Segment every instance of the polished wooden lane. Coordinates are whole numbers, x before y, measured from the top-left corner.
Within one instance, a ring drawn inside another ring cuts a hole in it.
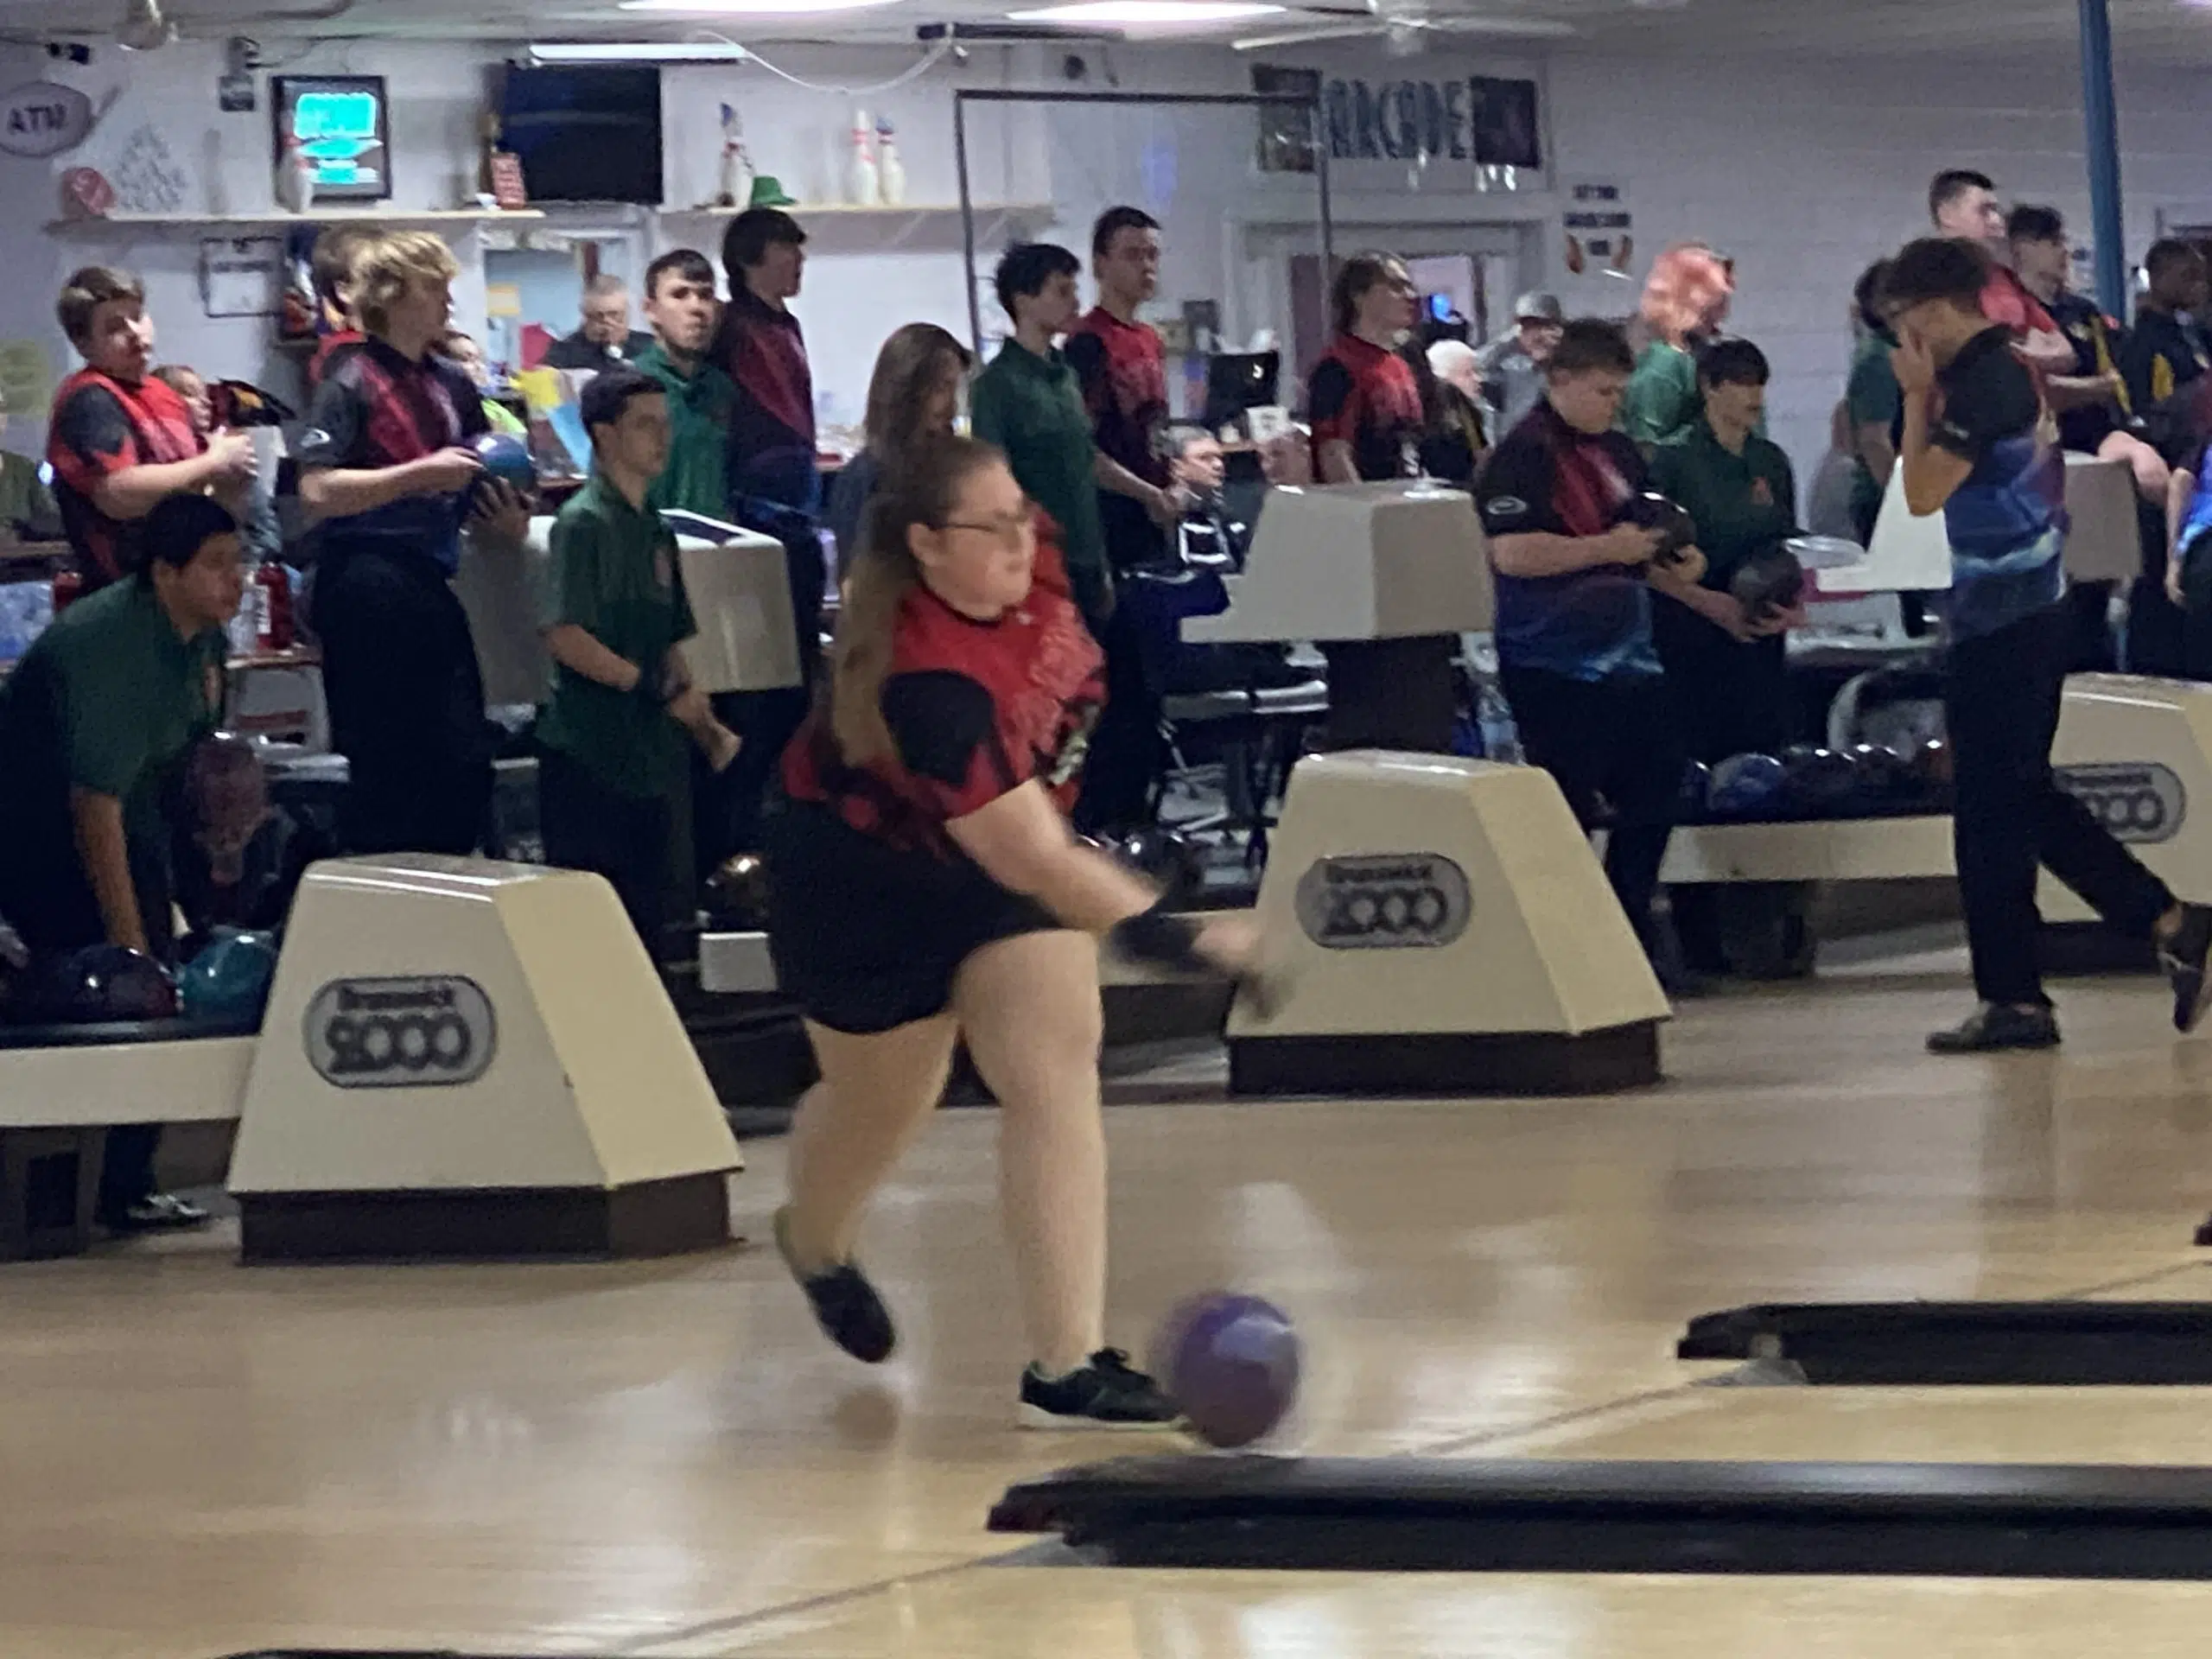
[[[1129,1447],[1127,1439],[1025,1434],[1011,1426],[1019,1338],[996,1231],[990,1117],[961,1111],[936,1123],[879,1208],[866,1251],[903,1320],[903,1353],[874,1374],[826,1349],[770,1254],[758,1249],[647,1266],[239,1270],[222,1236],[0,1273],[0,1654],[49,1659],[176,1659],[277,1645],[450,1645],[486,1651],[1186,1655],[1381,1653],[1670,1654],[1623,1633],[1713,1623],[1725,1653],[1859,1653],[1897,1652],[1920,1617],[1944,1654],[2087,1652],[2088,1633],[2126,1630],[2148,1653],[2168,1618],[2204,1623],[2196,1587],[1758,1586],[1707,1582],[1166,1579],[973,1566],[1007,1547],[979,1529],[988,1499],[1019,1476]],[[1188,1289],[1230,1282],[1278,1296],[1300,1318],[1314,1359],[1300,1443],[1326,1452],[1509,1452],[1648,1434],[1643,1454],[1694,1455],[1685,1425],[1766,1422],[1732,1439],[1779,1455],[1837,1455],[1832,1430],[1776,1396],[1699,1389],[1670,1346],[1689,1315],[1749,1300],[2065,1294],[2188,1267],[2190,1232],[2212,1203],[2212,1041],[2173,1042],[2147,982],[2066,987],[2063,1057],[1937,1063],[1918,1039],[1961,1006],[1956,962],[1941,956],[1687,1007],[1666,1039],[1669,1082],[1656,1091],[1592,1101],[1122,1107],[1113,1112],[1116,1338],[1141,1349],[1150,1320]],[[781,1147],[765,1143],[734,1187],[741,1225],[758,1237],[780,1184]],[[2108,1442],[2131,1458],[2183,1438],[2174,1397],[2114,1408],[2146,1425]],[[1960,1411],[1910,1436],[1973,1457],[2002,1435]]]

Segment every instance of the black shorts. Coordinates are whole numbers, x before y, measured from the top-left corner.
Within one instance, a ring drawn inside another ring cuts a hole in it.
[[[969,860],[896,849],[852,828],[829,806],[783,802],[769,814],[764,838],[768,869],[768,942],[780,989],[796,999],[807,1019],[836,1031],[861,1035],[886,1031],[941,1013],[950,1005],[955,976],[969,955],[1000,939],[1065,925],[1035,901],[1000,887]]]

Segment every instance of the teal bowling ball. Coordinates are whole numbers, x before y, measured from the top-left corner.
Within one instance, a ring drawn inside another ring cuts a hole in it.
[[[186,1018],[226,1023],[257,1022],[265,1007],[278,955],[271,935],[264,932],[223,929],[178,974],[178,993],[182,1012]]]

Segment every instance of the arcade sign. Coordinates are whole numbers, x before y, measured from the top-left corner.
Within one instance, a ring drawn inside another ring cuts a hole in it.
[[[1541,168],[1544,163],[1540,135],[1537,84],[1532,79],[1479,75],[1442,77],[1367,76],[1255,64],[1251,76],[1256,93],[1306,97],[1318,100],[1320,128],[1331,163],[1408,162],[1427,165],[1460,163],[1477,176]],[[1303,123],[1262,114],[1262,171],[1311,172],[1313,168]]]
[[[32,159],[51,156],[74,148],[90,134],[96,118],[92,99],[76,88],[48,82],[34,82],[18,86],[0,100],[0,151]]]

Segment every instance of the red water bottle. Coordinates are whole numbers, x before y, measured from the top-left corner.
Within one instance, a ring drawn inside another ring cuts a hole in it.
[[[289,574],[281,561],[272,558],[262,563],[255,572],[257,649],[264,654],[289,651],[295,641]]]
[[[58,617],[66,607],[81,595],[84,585],[82,575],[73,562],[64,562],[51,578],[50,588],[52,613]]]

